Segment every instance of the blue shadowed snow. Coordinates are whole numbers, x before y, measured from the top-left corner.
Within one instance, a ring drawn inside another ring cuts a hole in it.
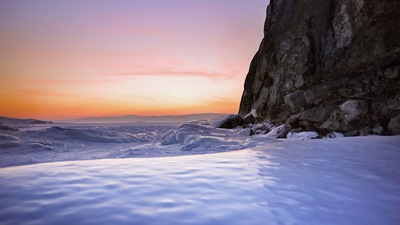
[[[251,149],[221,153],[175,157],[98,160],[50,163],[0,169],[0,224],[181,224],[298,224],[311,225],[332,224],[395,225],[400,224],[400,136],[392,137],[364,137],[323,140],[300,141],[296,140],[275,142]]]

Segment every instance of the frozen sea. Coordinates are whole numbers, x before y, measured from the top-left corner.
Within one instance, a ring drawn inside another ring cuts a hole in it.
[[[96,124],[87,125],[79,124],[18,125],[20,131],[0,131],[0,203],[0,224],[206,224],[305,224],[381,224],[400,225],[400,136],[383,137],[377,136],[309,140],[312,134],[292,135],[292,139],[279,140],[270,138],[266,135],[247,136],[246,131],[218,129],[213,127],[206,120],[173,126],[141,126],[125,124],[112,125]]]

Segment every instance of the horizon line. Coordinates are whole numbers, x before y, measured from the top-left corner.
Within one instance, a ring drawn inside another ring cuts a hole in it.
[[[47,118],[27,117],[18,117],[12,116],[0,115],[0,117],[12,119],[30,119],[48,121],[70,121],[74,120],[93,119],[109,118],[116,117],[125,117],[129,116],[146,117],[170,117],[174,116],[177,117],[181,116],[200,115],[210,114],[223,115],[227,115],[232,113],[223,113],[211,112],[207,112],[205,113],[198,113],[178,114],[171,114],[151,115],[143,115],[133,114],[113,115],[93,116],[74,117],[56,118],[50,119],[52,118]]]

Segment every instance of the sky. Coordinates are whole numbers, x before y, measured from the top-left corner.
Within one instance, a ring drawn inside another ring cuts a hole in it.
[[[141,115],[175,115],[212,112],[217,113],[237,113],[245,79],[251,60],[258,48],[263,36],[263,27],[268,0],[106,0],[0,0],[0,116],[46,119],[66,119],[90,116]]]

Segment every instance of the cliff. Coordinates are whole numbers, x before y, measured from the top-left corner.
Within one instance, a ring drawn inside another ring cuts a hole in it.
[[[315,130],[322,133],[337,131],[345,133],[349,136],[374,132],[381,134],[400,134],[400,0],[271,0],[267,10],[267,16],[264,29],[264,37],[251,63],[245,82],[239,111],[239,115],[244,116],[254,109],[258,116],[278,124],[288,123],[303,130]]]

